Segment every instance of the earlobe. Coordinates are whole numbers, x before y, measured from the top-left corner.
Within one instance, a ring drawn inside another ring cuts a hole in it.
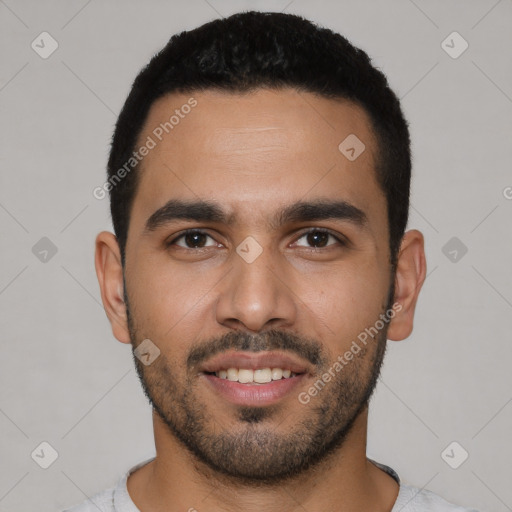
[[[411,334],[413,327],[414,313],[418,297],[426,275],[426,262],[424,250],[424,239],[422,233],[417,230],[410,230],[405,233],[401,245],[397,265],[395,280],[395,290],[394,301],[400,304],[401,308],[394,317],[390,324],[387,335],[388,339],[396,341],[402,340],[406,338]]]
[[[121,342],[126,343],[130,343],[130,337],[127,322],[126,306],[124,302],[124,294],[123,271],[120,254],[120,251],[117,239],[113,233],[103,231],[97,235],[95,245],[95,264],[96,272],[101,292],[101,296],[106,314],[111,324],[113,335]]]

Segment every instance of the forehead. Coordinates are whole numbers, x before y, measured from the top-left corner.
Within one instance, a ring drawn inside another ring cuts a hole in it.
[[[144,221],[156,210],[172,199],[204,199],[216,201],[238,220],[255,224],[262,215],[271,215],[278,207],[298,201],[319,198],[342,199],[365,211],[370,221],[386,211],[385,197],[377,184],[375,175],[376,141],[368,116],[363,109],[348,101],[331,100],[291,89],[268,90],[262,89],[247,94],[207,91],[184,94],[170,94],[156,101],[151,108],[138,141],[137,148],[145,144],[152,147],[139,165],[140,179],[132,210],[131,224]],[[358,152],[364,150],[355,160],[347,158],[355,152],[342,152],[352,148]]]

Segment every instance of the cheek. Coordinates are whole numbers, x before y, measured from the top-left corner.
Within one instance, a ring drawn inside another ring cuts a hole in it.
[[[147,338],[152,336],[157,340],[172,340],[174,350],[180,350],[180,345],[186,346],[192,340],[196,339],[201,331],[205,327],[204,310],[211,298],[212,289],[222,275],[219,269],[200,269],[195,265],[180,266],[167,261],[163,252],[157,256],[149,253],[132,256],[130,272],[133,277],[129,282],[130,292],[130,300],[138,328]]]
[[[372,266],[364,269],[348,268],[338,272],[331,272],[323,280],[317,275],[315,280],[310,280],[303,286],[303,293],[301,297],[306,305],[305,311],[311,318],[311,325],[317,326],[319,339],[332,340],[330,344],[337,353],[340,346],[348,345],[366,328],[374,324],[382,311],[387,293],[387,281],[378,271],[378,267]]]

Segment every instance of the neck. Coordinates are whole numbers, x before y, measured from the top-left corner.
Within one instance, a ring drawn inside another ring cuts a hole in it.
[[[127,484],[129,494],[141,512],[180,511],[237,512],[241,510],[249,512],[290,512],[300,510],[316,510],[346,512],[369,510],[390,512],[398,494],[398,485],[395,480],[366,459],[366,440],[368,411],[366,407],[357,418],[343,444],[322,461],[298,476],[273,486],[243,484],[218,473],[199,462],[188,451],[169,431],[155,411],[153,413],[156,453],[155,459],[130,475]]]

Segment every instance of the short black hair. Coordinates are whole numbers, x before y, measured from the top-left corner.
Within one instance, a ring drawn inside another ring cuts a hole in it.
[[[219,90],[234,93],[248,92],[262,88],[276,89],[290,87],[331,99],[346,99],[363,108],[371,119],[373,132],[377,139],[376,172],[377,182],[386,196],[391,262],[394,271],[401,241],[408,221],[411,168],[410,141],[408,124],[403,115],[398,98],[389,86],[385,75],[371,64],[371,60],[363,50],[355,47],[343,36],[329,29],[321,27],[298,15],[270,12],[246,11],[209,22],[197,28],[174,35],[162,50],[156,54],[137,76],[116,123],[108,163],[108,179],[113,186],[109,189],[112,221],[120,249],[123,267],[131,209],[138,183],[137,163],[131,172],[126,172],[126,164],[132,156],[152,103],[170,93],[191,93],[196,91]],[[125,171],[121,180],[116,173],[124,167]]]

